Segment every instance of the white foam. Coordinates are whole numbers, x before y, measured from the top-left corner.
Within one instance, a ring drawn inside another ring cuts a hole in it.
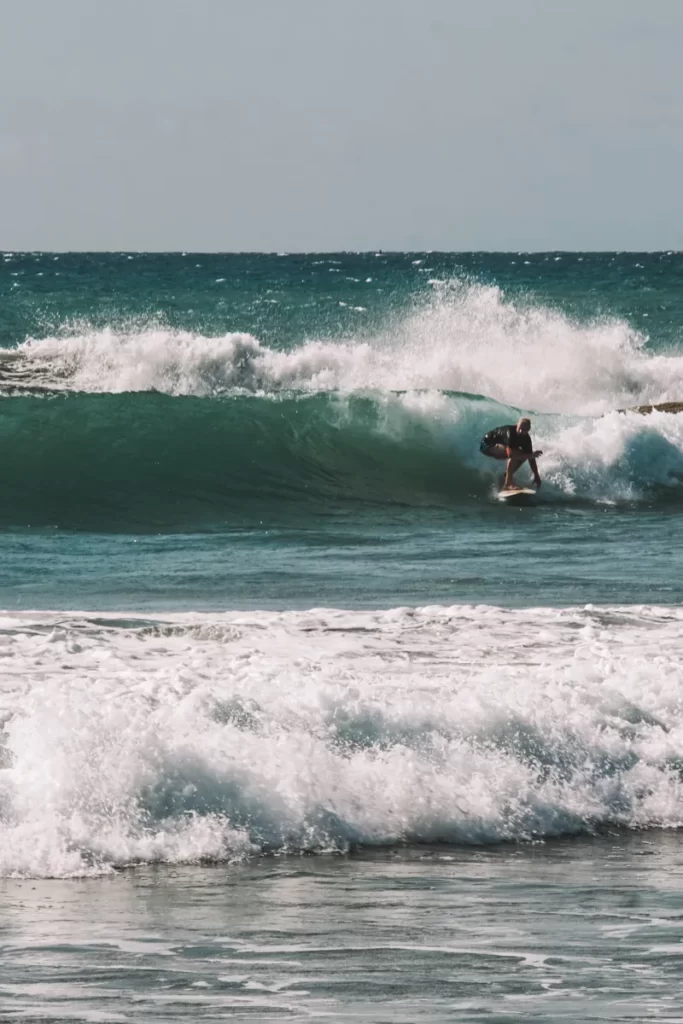
[[[407,841],[485,842],[569,834],[609,822],[631,827],[682,825],[683,799],[679,771],[683,750],[680,643],[683,611],[673,608],[539,609],[511,611],[485,607],[432,607],[374,612],[311,611],[282,613],[178,614],[130,628],[111,617],[42,613],[2,616],[10,653],[4,658],[0,710],[3,767],[0,773],[0,873],[46,875],[101,873],[119,865],[153,861],[173,863],[250,857],[260,851],[343,850],[352,842],[384,844]]]
[[[544,452],[542,463],[544,477],[555,492],[608,503],[646,500],[655,490],[679,488],[683,480],[683,416],[657,412],[644,416],[633,412],[625,413],[613,412],[603,417],[540,423],[534,441]]]
[[[12,356],[3,357],[4,368],[17,372],[17,356],[23,365],[22,376],[46,386],[113,392],[155,390],[170,394],[210,395],[240,389],[272,393],[286,388],[308,391],[387,391],[425,389],[460,391],[487,396],[520,409],[595,414],[623,406],[682,399],[683,393],[683,356],[651,354],[644,338],[619,319],[579,323],[547,307],[508,301],[498,287],[435,281],[432,295],[410,314],[391,324],[376,336],[342,340],[313,339],[286,351],[268,347],[249,334],[230,333],[220,337],[205,337],[161,327],[109,330],[74,329],[69,336],[26,341]]]

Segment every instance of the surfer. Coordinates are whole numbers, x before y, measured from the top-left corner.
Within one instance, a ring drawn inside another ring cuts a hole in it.
[[[528,461],[537,488],[541,487],[541,479],[537,467],[536,460],[543,452],[534,450],[529,432],[531,424],[529,418],[523,417],[514,425],[502,425],[488,432],[481,441],[480,450],[484,455],[500,460],[507,460],[506,471],[502,485],[502,490],[521,488],[514,482],[514,475],[521,465]]]

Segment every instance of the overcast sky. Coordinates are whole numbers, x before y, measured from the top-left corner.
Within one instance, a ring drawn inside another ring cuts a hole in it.
[[[222,250],[683,248],[683,0],[0,0],[0,248]]]

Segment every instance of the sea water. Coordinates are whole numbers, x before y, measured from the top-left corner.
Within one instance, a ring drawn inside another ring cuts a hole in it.
[[[211,1020],[682,1020],[680,971],[683,948],[683,794],[682,601],[683,412],[642,407],[683,401],[683,256],[676,254],[404,254],[258,255],[5,253],[0,260],[0,606],[0,1006],[9,1018],[74,1021]],[[500,467],[478,454],[483,433],[529,414],[543,483],[534,507],[503,508],[494,498]]]

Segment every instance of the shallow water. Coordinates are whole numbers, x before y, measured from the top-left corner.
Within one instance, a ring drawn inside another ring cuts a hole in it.
[[[440,846],[368,857],[276,859],[248,867],[143,869],[102,880],[5,880],[0,882],[2,959],[0,989],[7,1019],[54,1021],[242,1020],[442,1022],[449,1021],[515,1022],[681,1020],[683,937],[683,851],[677,834],[661,833],[576,840],[531,847],[467,850]]]

